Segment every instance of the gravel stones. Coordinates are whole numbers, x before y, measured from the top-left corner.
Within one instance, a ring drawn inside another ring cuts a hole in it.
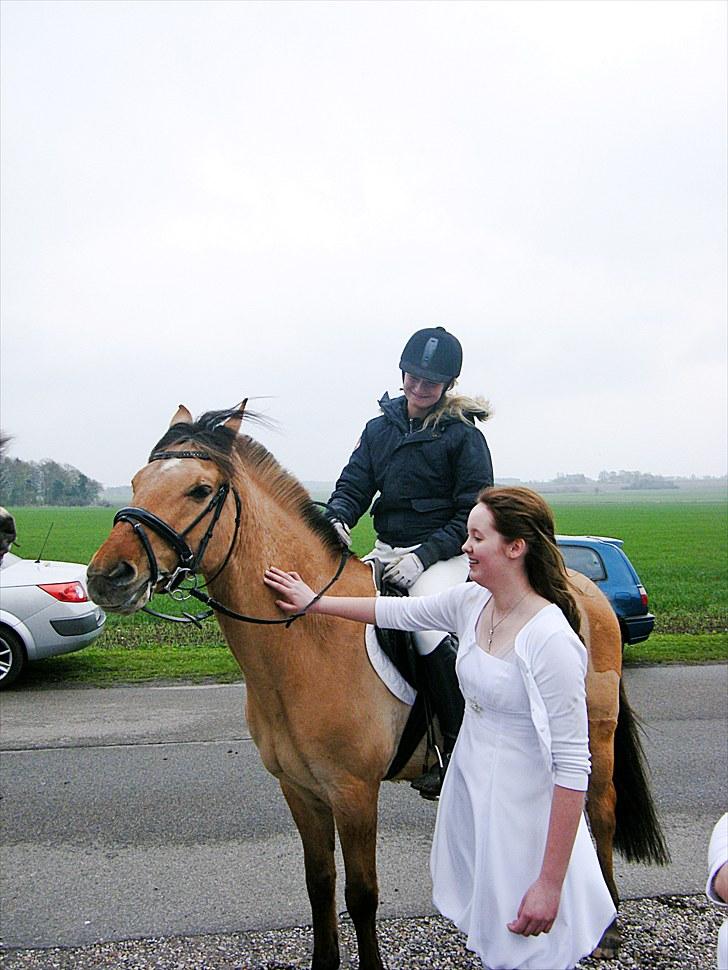
[[[84,947],[3,951],[0,956],[2,970],[290,970],[309,967],[312,942],[310,926],[273,931],[100,943]],[[703,895],[659,897],[624,901],[619,911],[623,942],[618,960],[585,959],[577,965],[582,970],[645,970],[679,970],[715,967],[718,930],[724,914],[710,905]],[[482,970],[479,959],[465,949],[462,935],[446,920],[435,915],[418,918],[383,919],[378,922],[379,938],[386,965],[391,970]],[[358,968],[354,928],[346,913],[341,918],[342,967]]]

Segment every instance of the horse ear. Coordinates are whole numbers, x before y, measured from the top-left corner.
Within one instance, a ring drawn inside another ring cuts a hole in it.
[[[236,414],[224,422],[223,426],[231,431],[236,435],[238,434],[248,400],[246,397],[236,409]]]
[[[191,414],[187,408],[184,405],[180,404],[177,411],[170,422],[170,427],[174,426],[175,424],[186,423],[190,424],[194,422]]]

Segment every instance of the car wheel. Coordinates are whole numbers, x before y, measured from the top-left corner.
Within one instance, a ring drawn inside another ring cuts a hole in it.
[[[20,640],[13,632],[6,628],[0,626],[0,689],[6,688],[16,681],[26,663],[26,657],[24,648]]]

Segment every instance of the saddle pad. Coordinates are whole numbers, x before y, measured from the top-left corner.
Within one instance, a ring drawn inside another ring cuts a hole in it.
[[[372,666],[390,692],[400,700],[409,705],[413,705],[418,692],[407,682],[381,648],[374,627],[367,624],[365,635],[366,649]]]
[[[405,679],[383,650],[377,637],[375,627],[371,625],[366,625],[365,634],[365,641],[368,656],[373,668],[387,688],[396,698],[410,706],[414,704],[417,692]],[[377,595],[375,572],[376,561],[367,561],[372,569],[373,584]]]

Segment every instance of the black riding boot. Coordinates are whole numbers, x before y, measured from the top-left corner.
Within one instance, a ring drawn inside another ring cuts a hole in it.
[[[422,797],[433,800],[439,797],[445,772],[462,722],[464,711],[464,700],[460,690],[455,671],[455,662],[457,654],[456,642],[448,635],[431,653],[420,658],[426,681],[426,687],[443,736],[442,768],[438,762],[428,771],[411,782],[412,787],[419,791]]]

